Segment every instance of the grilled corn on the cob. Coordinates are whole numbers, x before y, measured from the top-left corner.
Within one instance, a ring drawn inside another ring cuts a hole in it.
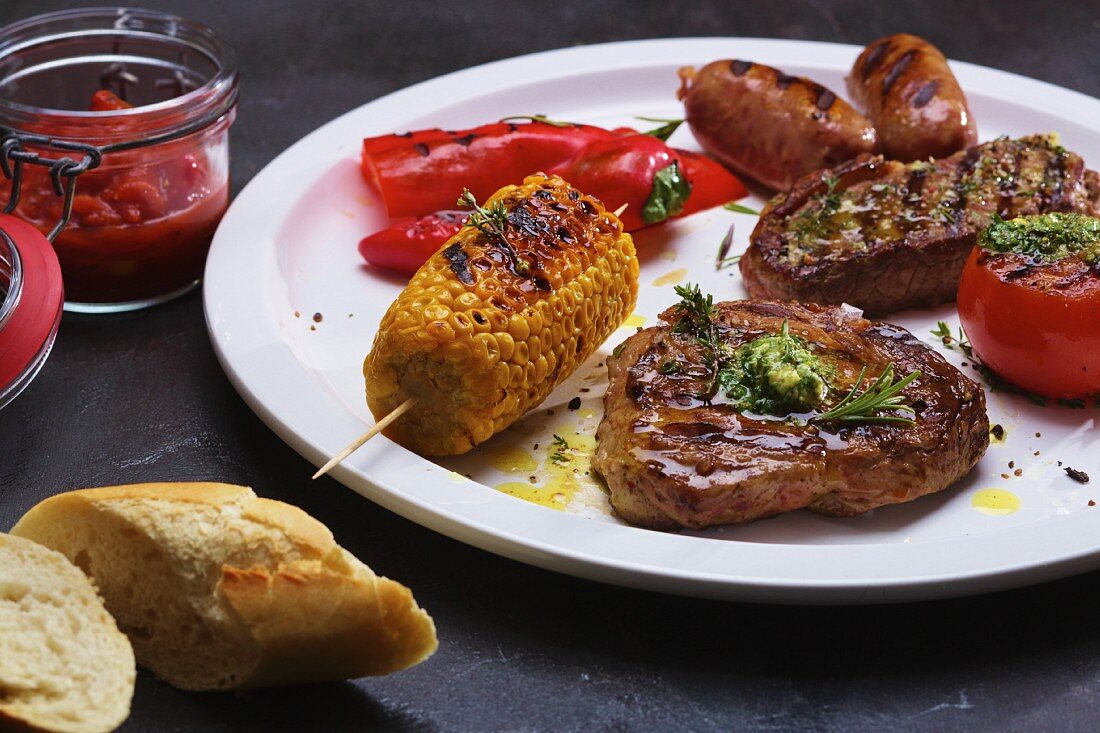
[[[576,190],[560,178],[533,175],[518,186],[504,187],[484,204],[496,217],[473,219],[415,274],[385,315],[364,366],[368,407],[379,419],[413,396],[417,404],[383,431],[389,438],[423,455],[460,454],[485,441],[537,405],[619,327],[635,306],[638,286],[638,264],[632,240],[614,214],[607,212],[599,201]]]

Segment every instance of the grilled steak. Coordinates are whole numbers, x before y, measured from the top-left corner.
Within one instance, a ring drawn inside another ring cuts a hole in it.
[[[989,427],[982,389],[900,327],[867,321],[846,308],[765,301],[740,301],[715,304],[713,319],[723,342],[735,347],[763,335],[779,333],[784,320],[832,372],[830,406],[851,388],[865,366],[864,387],[891,362],[899,375],[923,373],[903,391],[915,414],[913,425],[859,423],[842,427],[811,422],[806,414],[792,419],[739,412],[722,393],[710,400],[699,399],[711,380],[706,348],[691,334],[676,332],[677,308],[661,314],[667,324],[643,330],[630,337],[608,362],[610,384],[605,399],[605,417],[598,430],[599,445],[592,464],[610,487],[612,505],[620,517],[633,524],[662,529],[695,528],[750,521],[801,508],[832,516],[856,515],[882,505],[905,502],[946,488],[968,472],[987,449]]]
[[[954,300],[962,268],[979,232],[998,214],[1005,218],[1054,211],[1095,213],[1100,186],[1079,156],[1062,148],[1054,135],[1038,135],[1013,140],[1004,138],[978,145],[940,160],[903,164],[867,154],[799,180],[788,193],[773,198],[764,209],[739,268],[751,297],[822,303],[849,303],[875,315],[913,307],[927,307]]]

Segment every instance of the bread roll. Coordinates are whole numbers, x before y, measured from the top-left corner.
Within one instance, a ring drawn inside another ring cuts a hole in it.
[[[80,490],[53,496],[30,510],[11,531],[61,551],[96,581],[109,609],[134,644],[138,662],[178,688],[198,690],[231,689],[343,679],[394,672],[422,661],[437,648],[434,624],[403,585],[381,577],[335,543],[329,529],[296,507],[256,497],[250,488],[216,483],[163,483]]]
[[[0,534],[0,730],[26,730],[62,733],[104,733],[114,730],[128,717],[135,684],[135,661],[131,645],[107,612],[90,581],[61,554],[23,538]]]

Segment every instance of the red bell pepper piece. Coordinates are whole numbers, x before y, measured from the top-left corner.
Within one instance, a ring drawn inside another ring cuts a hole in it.
[[[469,211],[444,210],[421,217],[404,217],[393,221],[389,226],[366,237],[359,244],[359,252],[366,261],[373,265],[411,276],[448,240],[459,231],[469,215]]]
[[[685,216],[745,197],[748,193],[741,181],[718,162],[698,152],[676,149],[691,186],[691,193],[680,216]]]
[[[397,135],[386,135],[363,140],[362,169],[365,178],[382,194],[389,217],[418,216],[453,206],[466,187],[481,201],[506,185],[519,182],[532,173],[552,170],[575,158],[581,150],[596,140],[612,137],[614,133],[594,126],[533,121],[521,124],[500,122],[460,131],[433,129]]]
[[[732,173],[703,154],[671,148],[656,137],[623,127],[610,131],[588,126],[535,121],[527,124],[496,123],[464,131],[425,130],[401,135],[386,135],[364,140],[362,172],[382,192],[392,219],[390,226],[361,240],[358,251],[369,263],[410,276],[461,228],[469,212],[448,210],[464,188],[470,188],[475,197],[485,199],[500,188],[539,170],[558,174],[581,190],[598,197],[612,210],[629,203],[622,217],[625,230],[634,231],[672,217],[690,214],[746,196],[746,189]],[[427,206],[437,206],[443,210],[418,216]]]
[[[609,210],[616,210],[624,204],[629,205],[621,217],[625,231],[633,231],[680,214],[689,198],[691,190],[678,153],[657,138],[643,134],[618,136],[593,142],[582,151],[578,157],[554,171],[578,189],[601,200]]]

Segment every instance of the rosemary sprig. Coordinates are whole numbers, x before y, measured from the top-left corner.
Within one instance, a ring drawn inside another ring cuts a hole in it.
[[[750,207],[740,204],[735,201],[730,201],[722,205],[724,209],[736,213],[740,213],[759,216],[761,212]]]
[[[723,238],[720,244],[715,263],[716,270],[721,270],[740,261],[742,255],[727,256],[732,244],[735,231],[735,225],[731,224],[726,234]]]
[[[867,367],[862,368],[860,373],[852,388],[841,401],[825,412],[812,418],[810,422],[865,423],[887,423],[913,425],[915,421],[910,417],[895,413],[906,413],[915,416],[915,410],[904,402],[905,396],[900,393],[921,375],[921,371],[914,371],[898,381],[894,382],[894,366],[891,362],[866,390],[859,392]],[[896,414],[881,414],[885,412],[892,412]]]

